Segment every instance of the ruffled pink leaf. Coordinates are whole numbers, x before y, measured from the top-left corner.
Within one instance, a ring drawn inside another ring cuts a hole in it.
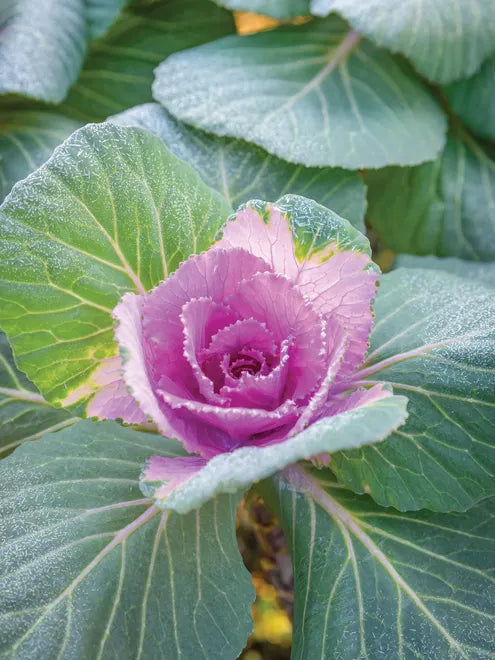
[[[193,390],[197,385],[191,368],[183,353],[183,327],[181,316],[183,306],[192,299],[208,298],[221,305],[237,288],[240,282],[258,272],[268,270],[269,266],[261,260],[243,249],[229,251],[212,249],[202,254],[193,256],[181,265],[178,270],[156,288],[147,296],[143,310],[143,332],[147,342],[153,345],[153,359],[149,365],[150,372],[157,383],[163,373],[173,380],[180,380]]]
[[[367,254],[353,250],[345,250],[335,241],[317,252],[310,250],[298,260],[292,231],[287,216],[275,206],[267,205],[263,219],[256,209],[248,205],[236,214],[235,219],[227,222],[223,231],[223,237],[218,246],[229,248],[245,247],[268,263],[275,273],[282,274],[292,280],[306,298],[313,304],[315,311],[326,317],[335,314],[349,334],[349,343],[340,377],[347,378],[363,362],[368,346],[368,341],[373,319],[371,306],[376,294],[378,274]]]
[[[228,306],[215,302],[209,298],[203,298],[192,300],[185,304],[182,310],[181,319],[183,327],[184,344],[183,353],[192,370],[197,383],[197,391],[191,394],[201,394],[208,402],[216,404],[224,404],[228,400],[218,395],[215,389],[215,383],[222,379],[220,366],[214,371],[215,363],[211,365],[210,373],[205,373],[197,357],[205,354],[206,347],[210,345],[211,341],[225,325],[229,326],[236,321],[237,317]],[[221,382],[217,390],[221,388]],[[163,380],[160,385],[164,386]]]
[[[182,438],[184,445],[189,452],[200,451],[202,455],[206,457],[202,437],[204,427],[212,427],[218,432],[223,432],[224,436],[220,438],[221,444],[218,449],[214,448],[212,455],[226,451],[230,451],[246,443],[255,442],[258,435],[267,434],[280,428],[287,434],[299,416],[299,408],[293,401],[287,400],[280,406],[274,410],[265,410],[257,408],[229,407],[222,407],[178,397],[169,391],[158,390],[158,394],[170,409],[169,416],[175,426],[175,416],[186,423],[187,437]],[[187,426],[188,421],[195,422],[195,429],[192,425]],[[199,433],[199,437],[195,437],[195,433]]]
[[[150,360],[150,353],[143,336],[142,317],[145,296],[126,293],[120,302],[114,310],[113,316],[119,322],[115,332],[116,339],[124,356],[123,363],[123,376],[124,380],[144,414],[152,420],[163,434],[174,437],[172,429],[160,408],[158,401],[154,393],[147,366]]]
[[[326,349],[323,319],[318,315],[289,280],[285,277],[271,273],[259,273],[239,285],[237,292],[228,299],[229,306],[241,315],[251,317],[266,324],[277,342],[292,338],[293,342],[290,351],[289,368],[285,392],[285,397],[297,400],[302,399],[311,393],[324,375],[326,368]]]
[[[232,406],[241,406],[255,408],[263,408],[270,411],[281,405],[289,367],[289,349],[291,344],[290,340],[283,340],[280,350],[279,363],[266,375],[262,373],[254,375],[244,373],[234,386],[227,384],[220,390],[221,395],[227,397]]]

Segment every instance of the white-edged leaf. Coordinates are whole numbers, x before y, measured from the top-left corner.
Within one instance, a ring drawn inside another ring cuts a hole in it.
[[[430,80],[444,83],[473,74],[479,67],[483,60],[495,50],[495,4],[490,0],[406,0],[311,0],[311,12],[319,16],[325,16],[332,11],[338,12],[350,22],[352,26],[380,45],[410,58],[417,70]]]
[[[244,567],[235,539],[235,507],[240,497],[222,496],[186,517],[160,511],[139,492],[138,478],[142,463],[150,453],[171,456],[181,452],[177,444],[160,436],[124,429],[115,423],[83,421],[71,428],[22,447],[0,463],[0,652],[9,658],[32,660],[90,658],[215,658],[229,660],[239,655],[252,628],[250,611],[254,593],[250,576]]]
[[[233,208],[251,199],[276,200],[286,193],[303,195],[326,206],[347,219],[364,234],[364,215],[366,204],[366,189],[359,174],[338,168],[309,168],[294,165],[275,157],[258,147],[240,140],[218,137],[193,128],[175,119],[161,106],[155,103],[138,106],[108,119],[123,125],[138,125],[158,135],[174,154],[194,167],[209,186],[221,192]]]
[[[240,138],[256,144],[285,160],[310,166],[338,166],[352,169],[421,163],[433,159],[444,145],[446,122],[442,111],[431,95],[410,70],[388,53],[363,40],[335,15],[325,19],[246,36],[231,36],[171,56],[157,68],[153,92],[155,98],[180,120],[216,134]]]
[[[232,493],[245,490],[253,484],[302,459],[308,459],[320,453],[327,453],[380,442],[405,422],[407,401],[405,396],[390,396],[375,401],[362,407],[347,411],[333,417],[324,418],[310,426],[299,434],[283,442],[265,447],[245,447],[213,457],[202,469],[176,489],[167,498],[154,497],[164,482],[152,482],[141,478],[141,488],[143,493],[154,498],[157,505],[162,508],[175,510],[181,513],[187,513],[219,493]]]
[[[263,493],[280,519],[291,551],[295,581],[295,597],[292,660],[331,658],[337,660],[391,658],[478,660],[492,658],[495,653],[495,578],[493,570],[493,557],[495,553],[495,498],[486,500],[464,514],[438,514],[426,511],[406,514],[378,507],[368,496],[357,496],[336,483],[329,470],[314,471],[297,469],[286,480],[282,475],[265,483]]]

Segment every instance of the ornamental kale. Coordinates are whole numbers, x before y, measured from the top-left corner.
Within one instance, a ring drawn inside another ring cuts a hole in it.
[[[302,659],[487,658],[495,654],[493,557],[495,550],[495,180],[493,104],[495,85],[495,3],[491,0],[461,3],[379,0],[113,0],[9,0],[0,9],[0,599],[0,655],[13,660],[268,658],[278,643],[277,656]]]

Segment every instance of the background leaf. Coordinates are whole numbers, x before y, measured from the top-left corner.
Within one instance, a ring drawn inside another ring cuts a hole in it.
[[[64,99],[70,86],[77,77],[85,55],[87,34],[85,4],[84,0],[2,0],[0,7],[0,94],[18,94],[49,102],[59,102]]]
[[[19,449],[0,464],[0,491],[3,509],[0,521],[0,648],[9,658],[53,658],[99,657],[146,658],[161,655],[168,657],[231,659],[239,655],[252,628],[250,609],[254,595],[249,573],[244,568],[235,539],[235,507],[240,497],[222,496],[186,517],[158,510],[139,492],[138,475],[145,458],[151,453],[172,456],[180,452],[177,444],[160,436],[132,431],[112,422],[95,423],[86,420],[66,430]]]
[[[495,139],[495,55],[484,62],[480,70],[474,75],[466,80],[461,80],[448,86],[445,90],[453,109],[475,133],[484,138]]]
[[[89,35],[90,39],[95,39],[104,34],[115,21],[123,8],[130,4],[133,0],[86,0]]]
[[[215,0],[217,4],[233,10],[242,10],[251,12],[257,14],[267,15],[278,19],[291,18],[304,15],[309,14],[309,0]]]
[[[56,147],[82,124],[59,114],[35,111],[11,110],[0,112],[0,202],[9,193],[14,183],[24,178],[47,160]]]
[[[11,341],[17,363],[51,403],[74,403],[88,396],[99,384],[92,377],[105,358],[116,355],[111,312],[125,291],[147,291],[168,276],[190,253],[208,248],[231,210],[222,197],[207,187],[190,167],[168,152],[159,139],[139,128],[125,128],[110,124],[85,126],[74,133],[40,169],[18,184],[0,209],[2,226],[0,278],[0,320]]]
[[[481,282],[486,286],[495,287],[495,263],[481,263],[463,260],[454,257],[446,258],[440,258],[433,256],[420,257],[411,255],[398,255],[394,263],[394,267],[416,268],[427,269],[442,270],[453,274],[463,278],[474,279]]]
[[[240,140],[218,137],[190,127],[174,118],[158,104],[144,104],[109,118],[115,122],[124,125],[138,125],[158,135],[173,153],[193,166],[209,186],[221,192],[234,209],[242,203],[252,199],[270,200],[274,201],[289,191],[293,194],[303,195],[326,206],[347,219],[364,234],[364,213],[366,205],[366,189],[358,173],[336,168],[309,168],[297,166],[272,156],[260,148]]]
[[[219,493],[231,493],[249,488],[252,484],[304,458],[308,459],[321,453],[331,453],[338,450],[356,447],[381,441],[406,420],[407,397],[391,396],[374,401],[367,405],[330,417],[326,417],[311,425],[305,430],[284,442],[264,447],[243,447],[234,451],[220,454],[210,460],[197,474],[173,491],[166,499],[155,498],[156,503],[160,508],[172,509],[182,513],[188,512]],[[164,482],[148,482],[142,475],[141,488],[145,494],[153,497]]]
[[[8,342],[5,334],[0,332],[0,459],[19,445],[26,441],[38,439],[47,433],[61,429],[75,423],[79,419],[71,416],[67,411],[52,408],[41,396],[33,384],[16,368]]]
[[[109,115],[151,100],[151,86],[154,68],[171,53],[207,42],[235,31],[232,14],[206,0],[160,0],[129,9],[123,12],[107,34],[90,45],[88,56],[80,76],[72,88],[66,101],[62,107],[64,112],[85,122],[104,120]]]
[[[364,367],[357,375],[370,383],[388,382],[396,393],[407,395],[409,416],[405,425],[378,446],[334,454],[331,466],[338,479],[357,492],[368,492],[379,504],[403,510],[426,508],[436,511],[462,511],[495,492],[495,301],[492,290],[475,281],[464,281],[450,274],[431,270],[399,269],[382,277],[375,305],[376,320],[370,339],[370,351]]]
[[[216,134],[241,138],[259,145],[283,159],[309,166],[339,166],[351,169],[398,164],[416,164],[435,157],[444,144],[445,119],[438,105],[412,73],[387,53],[364,41],[336,16],[312,22],[299,26],[288,26],[248,36],[232,36],[171,56],[157,68],[153,92],[155,98],[180,120]]]
[[[482,61],[495,50],[495,6],[492,0],[475,0],[471,2],[436,0],[411,0],[399,3],[393,0],[311,0],[311,12],[324,17],[331,11],[337,11],[350,22],[352,26],[380,45],[409,57],[417,70],[430,80],[444,83],[470,75],[478,69]]]
[[[493,573],[495,499],[489,499],[464,514],[437,514],[427,511],[405,514],[376,506],[370,498],[353,494],[335,483],[329,470],[311,472],[297,469],[288,484],[283,477],[274,478],[264,487],[269,500],[281,521],[291,550],[295,580],[295,602],[292,659],[299,660],[310,658],[421,658],[425,660],[437,660],[441,658],[489,658],[495,651],[495,634],[491,622],[495,615],[495,580]]]
[[[463,130],[450,135],[445,149],[436,161],[413,168],[386,168],[382,170],[367,172],[365,179],[368,186],[368,218],[383,244],[396,251],[418,254],[434,253],[440,256],[456,256],[473,260],[495,260],[495,148],[491,145],[478,143]]]

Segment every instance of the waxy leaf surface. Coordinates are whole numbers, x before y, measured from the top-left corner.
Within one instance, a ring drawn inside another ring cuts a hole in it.
[[[425,660],[490,658],[495,652],[495,636],[492,622],[495,616],[495,578],[493,574],[495,498],[489,499],[463,514],[439,514],[426,511],[406,514],[378,507],[368,496],[357,496],[336,483],[329,470],[312,471],[295,468],[287,482],[282,475],[266,484],[263,492],[281,521],[291,551],[295,580],[295,601],[292,658],[296,660],[311,658],[421,658]]]
[[[156,503],[160,508],[173,509],[181,513],[185,513],[198,506],[218,493],[231,493],[249,488],[251,484],[267,477],[295,462],[320,454],[356,447],[381,441],[404,422],[407,416],[406,410],[407,400],[404,396],[391,396],[370,403],[362,407],[323,419],[310,426],[306,430],[283,442],[265,447],[246,447],[219,455],[212,459],[200,470],[167,498],[160,498],[159,491],[164,482],[151,482],[142,477],[140,486],[146,495],[154,497]]]
[[[178,444],[159,436],[127,430],[112,422],[84,422],[19,449],[0,464],[1,517],[0,522],[0,650],[6,657],[19,659],[72,658],[132,658],[168,657],[233,659],[239,655],[252,628],[250,610],[254,595],[251,579],[242,562],[235,539],[235,507],[240,497],[222,496],[187,516],[160,511],[139,491],[138,478],[142,464],[150,452],[172,457],[181,452]]]
[[[490,0],[410,0],[403,2],[392,0],[311,0],[311,12],[323,17],[332,11],[336,11],[349,21],[352,26],[383,47],[401,53],[409,58],[420,73],[430,80],[443,83],[471,75],[477,70],[484,59],[495,50],[495,4]]]
[[[365,179],[368,186],[368,218],[383,244],[398,252],[418,254],[435,254],[439,256],[454,256],[477,261],[487,261],[495,259],[495,148],[491,145],[478,143],[465,131],[450,134],[445,150],[435,161],[413,168],[385,168],[381,170],[367,172]]]
[[[446,124],[442,111],[418,79],[391,55],[363,40],[335,15],[327,19],[298,26],[288,26],[248,36],[233,36],[173,55],[157,68],[153,92],[155,98],[180,120],[216,134],[240,138],[259,145],[271,153],[288,161],[311,166],[339,166],[351,169],[420,163],[434,158],[443,146]]]
[[[329,208],[349,221],[364,233],[364,215],[366,204],[366,189],[359,174],[338,168],[308,168],[292,164],[275,157],[255,145],[239,140],[218,137],[193,128],[177,120],[158,104],[143,104],[110,118],[114,122],[124,125],[138,125],[158,135],[173,153],[193,166],[209,186],[221,192],[233,208],[251,199],[276,200],[287,192],[308,197]]]
[[[204,0],[160,0],[160,2],[143,3],[141,7],[130,8],[122,13],[117,21],[106,34],[90,45],[88,56],[77,82],[73,86],[63,107],[64,112],[86,122],[103,120],[108,116],[138,104],[152,101],[151,88],[154,68],[171,53],[213,40],[235,31],[231,13]]]
[[[495,302],[492,290],[475,281],[463,280],[448,273],[414,269],[399,269],[382,277],[380,289],[374,306],[376,318],[370,341],[371,346],[366,363],[357,375],[370,383],[387,382],[393,387],[394,393],[408,396],[408,421],[379,446],[333,454],[331,466],[338,479],[357,492],[368,492],[379,504],[403,510],[426,508],[438,511],[462,511],[495,492]]]
[[[399,255],[394,262],[394,268],[402,267],[440,270],[448,272],[463,278],[472,279],[482,282],[486,286],[495,287],[495,262],[474,262],[452,257],[441,258],[433,256],[427,256],[423,257],[410,255]]]
[[[0,94],[17,94],[44,101],[58,103],[64,99],[70,86],[77,77],[85,55],[87,33],[85,0],[2,0],[0,7]]]
[[[16,368],[6,336],[0,332],[0,459],[25,441],[35,440],[50,432],[54,432],[75,423],[78,419],[66,411],[54,408],[47,403],[39,393],[34,385]]]
[[[47,160],[55,148],[82,124],[59,114],[34,111],[11,111],[0,112],[0,202],[9,193],[14,183],[24,178]]]
[[[0,279],[0,321],[12,344],[17,363],[51,403],[75,403],[86,398],[100,386],[107,358],[117,355],[111,312],[125,291],[143,292],[153,288],[193,252],[207,249],[231,210],[221,196],[206,186],[189,166],[168,152],[158,138],[138,128],[125,128],[110,124],[87,126],[75,132],[40,169],[18,185],[0,209],[2,227]]]

